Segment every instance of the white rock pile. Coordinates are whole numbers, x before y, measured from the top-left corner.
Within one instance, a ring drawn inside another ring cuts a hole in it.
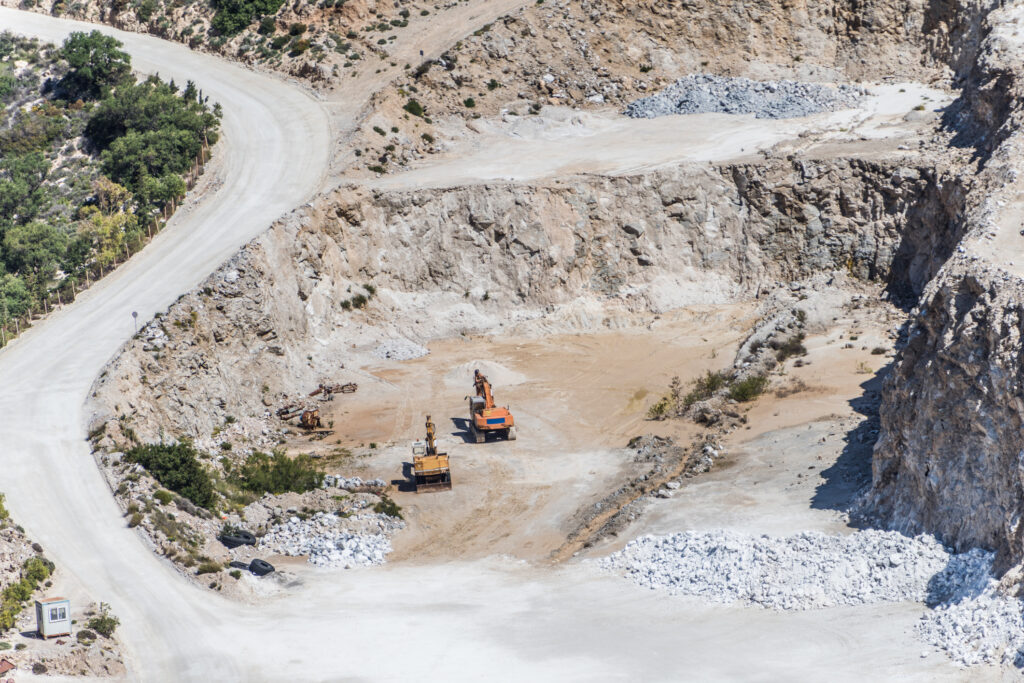
[[[410,360],[424,356],[429,353],[428,349],[403,337],[395,337],[384,341],[373,350],[373,355],[379,359],[402,360]]]
[[[653,118],[666,115],[704,113],[751,114],[758,118],[778,119],[808,116],[817,113],[852,108],[865,93],[864,89],[845,85],[830,87],[826,85],[787,80],[771,81],[755,81],[744,78],[732,78],[703,74],[685,76],[654,95],[637,100],[627,106],[624,113],[632,118]]]
[[[383,564],[392,549],[389,535],[405,526],[401,520],[382,514],[367,514],[349,518],[343,518],[331,513],[320,512],[303,521],[294,516],[285,522],[274,526],[261,538],[259,546],[261,550],[288,556],[308,556],[308,563],[321,567],[350,568]]]
[[[957,557],[960,561],[953,563],[933,580],[932,590],[934,607],[923,616],[917,627],[919,637],[944,652],[954,661],[964,666],[1000,662],[1024,666],[1024,602],[1001,594],[997,589],[998,583],[991,575],[994,554],[980,550],[972,550]]]
[[[325,475],[322,484],[322,488],[331,488],[331,487],[348,490],[364,488],[383,488],[387,486],[387,482],[379,478],[367,480],[363,480],[359,477],[345,477],[341,475]]]
[[[929,593],[929,581],[949,564],[950,554],[931,536],[909,538],[894,532],[868,530],[844,536],[832,536],[810,531],[787,537],[751,536],[730,531],[688,532],[659,537],[645,536],[637,539],[618,552],[601,561],[603,568],[622,573],[639,584],[677,594],[695,595],[718,602],[740,601],[773,609],[800,610],[869,603],[925,600]]]

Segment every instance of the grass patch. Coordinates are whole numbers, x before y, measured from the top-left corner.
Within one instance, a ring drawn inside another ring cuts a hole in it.
[[[245,490],[261,495],[265,493],[279,494],[287,492],[296,492],[300,493],[318,488],[323,480],[323,474],[310,456],[305,454],[299,455],[293,458],[288,456],[282,451],[276,451],[272,454],[253,453],[239,469],[235,475],[238,485]]]

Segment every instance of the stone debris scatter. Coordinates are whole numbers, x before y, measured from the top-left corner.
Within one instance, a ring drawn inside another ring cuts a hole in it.
[[[410,360],[422,357],[429,353],[428,349],[423,346],[402,337],[395,337],[384,341],[373,349],[373,354],[376,358],[392,360]]]
[[[778,119],[800,117],[854,107],[865,92],[862,88],[846,85],[831,87],[827,85],[786,80],[772,81],[756,81],[745,78],[733,78],[702,74],[685,76],[654,95],[636,100],[627,106],[624,113],[631,118],[653,118],[665,115],[707,113],[752,114],[757,118]]]
[[[804,532],[789,537],[753,536],[729,531],[689,532],[660,536],[643,536],[600,562],[604,568],[622,573],[640,585],[727,603],[739,601],[767,608],[787,610],[803,610],[845,605],[911,600],[922,601],[928,596],[929,581],[946,567],[953,556],[929,535],[911,538],[892,532],[870,530],[843,536],[831,536],[816,532]]]
[[[385,480],[378,478],[368,480],[364,480],[359,477],[345,477],[341,475],[325,475],[322,482],[322,488],[336,488],[350,490],[368,488],[384,488],[388,485]]]
[[[754,536],[728,531],[692,532],[640,537],[599,563],[604,569],[622,574],[643,586],[725,603],[740,602],[771,609],[803,610],[883,602],[921,601],[928,606],[916,627],[917,636],[962,666],[996,663],[1024,666],[1024,601],[1002,594],[992,573],[994,553],[977,549],[954,555],[931,536],[923,535],[913,538],[889,531],[867,530],[841,537],[806,531],[789,537]]]
[[[932,599],[928,601],[934,608],[925,613],[917,626],[917,634],[922,640],[943,651],[955,662],[963,666],[1001,662],[1018,666],[1024,665],[1024,601],[999,593],[998,582],[992,575],[991,571],[995,553],[974,549],[957,556],[962,559],[937,576],[932,583]]]
[[[392,549],[390,535],[395,531],[404,528],[405,523],[399,519],[378,513],[364,514],[351,518],[344,518],[332,513],[317,513],[304,521],[293,515],[286,521],[273,527],[261,538],[259,546],[261,550],[289,556],[308,556],[308,563],[321,567],[344,568],[364,567],[383,564]]]

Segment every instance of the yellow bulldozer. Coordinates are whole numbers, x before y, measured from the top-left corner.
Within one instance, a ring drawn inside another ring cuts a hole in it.
[[[414,442],[412,447],[413,453],[413,473],[417,493],[433,491],[451,490],[452,486],[448,454],[437,452],[435,427],[429,414],[426,418],[426,440]]]

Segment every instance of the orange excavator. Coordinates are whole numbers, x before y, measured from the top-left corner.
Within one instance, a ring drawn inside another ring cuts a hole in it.
[[[497,407],[494,401],[489,380],[478,370],[474,370],[474,380],[475,396],[469,397],[469,421],[470,431],[476,443],[484,443],[488,433],[496,433],[501,434],[508,440],[516,440],[516,431],[514,418],[507,407]]]

